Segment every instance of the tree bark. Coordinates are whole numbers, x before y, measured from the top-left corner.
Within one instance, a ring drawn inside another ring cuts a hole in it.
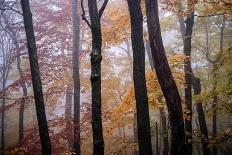
[[[91,29],[92,39],[92,50],[90,55],[91,57],[91,76],[90,81],[91,79],[92,93],[92,120],[93,140],[93,155],[104,155],[104,142],[102,124],[101,100],[101,62],[102,58],[101,54],[102,42],[102,37],[100,21],[101,16],[103,12],[108,1],[109,0],[105,0],[100,10],[98,12],[97,5],[97,1],[95,0],[88,0],[88,4],[90,20],[90,24],[89,25]]]
[[[185,112],[184,110],[185,116],[185,130],[186,150],[186,154],[191,155],[192,153],[192,101],[191,74],[191,44],[192,30],[194,23],[194,12],[191,12],[191,13],[187,15],[187,19],[185,21],[186,26],[185,27],[184,44],[184,54],[187,58],[184,63],[185,82]]]
[[[78,10],[78,0],[72,0],[72,15],[73,33],[73,41],[72,56],[73,72],[74,90],[74,132],[73,151],[74,153],[79,155],[81,154],[80,135],[80,84],[79,65],[79,58],[80,40],[80,22]]]
[[[162,154],[164,155],[168,155],[169,151],[169,144],[168,133],[168,129],[166,119],[165,111],[163,106],[161,106],[160,108],[159,106],[160,118],[160,122],[162,130],[161,133],[162,131],[163,145],[163,150]],[[147,56],[152,58],[149,58],[151,69],[154,70],[154,68],[155,70],[153,61],[152,57],[149,43],[147,46],[146,44],[147,52],[150,52],[150,54],[147,54],[149,55]],[[162,97],[163,96],[159,96],[158,98],[158,102],[163,104]],[[149,51],[148,49],[149,47]]]
[[[169,114],[169,118],[171,127],[171,147],[170,151],[171,155],[182,154],[184,153],[185,142],[185,138],[184,125],[182,109],[180,97],[176,84],[172,75],[171,70],[168,63],[163,44],[162,40],[159,20],[158,11],[158,4],[157,0],[145,0],[147,19],[149,37],[152,56],[158,80],[165,98],[166,100],[167,105]]]
[[[131,35],[133,54],[133,74],[136,104],[138,133],[139,150],[139,154],[143,155],[151,155],[152,153],[151,135],[150,132],[150,122],[149,113],[148,102],[147,91],[145,73],[145,51],[143,39],[143,16],[141,11],[140,0],[127,0],[129,8],[131,23]]]
[[[37,118],[38,122],[39,132],[41,142],[42,152],[43,155],[50,155],[51,153],[51,141],[50,141],[48,129],[44,102],[42,89],[42,85],[40,75],[38,60],[37,54],[37,50],[34,33],[32,18],[32,16],[30,8],[29,0],[21,0],[21,3],[23,14],[24,25],[26,33],[27,45],[29,56],[30,65],[32,80],[34,95],[36,110]]]

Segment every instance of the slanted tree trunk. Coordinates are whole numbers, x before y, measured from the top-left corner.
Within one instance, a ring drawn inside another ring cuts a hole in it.
[[[80,135],[80,84],[79,65],[79,58],[80,40],[80,23],[78,9],[78,0],[72,0],[72,6],[71,4],[72,10],[72,15],[73,33],[73,39],[72,56],[73,72],[74,90],[74,132],[73,151],[74,153],[79,155],[81,154]]]
[[[168,63],[163,44],[162,40],[159,20],[158,11],[158,4],[157,0],[146,0],[145,2],[147,18],[148,29],[151,51],[158,80],[165,98],[166,100],[167,105],[169,114],[169,118],[171,127],[171,146],[170,153],[171,155],[182,154],[184,153],[185,139],[184,125],[182,109],[180,97],[176,84],[172,75],[171,70]]]
[[[37,54],[37,50],[34,33],[32,18],[32,16],[30,8],[29,0],[21,0],[21,3],[23,14],[24,25],[26,33],[27,45],[29,56],[30,65],[32,80],[34,95],[36,111],[38,123],[40,139],[41,140],[42,154],[45,155],[51,155],[51,141],[50,141],[48,129],[44,102],[42,89],[42,85],[40,75],[38,60]]]
[[[208,146],[209,142],[208,135],[208,131],[205,119],[205,115],[203,110],[202,103],[201,101],[198,101],[194,104],[196,104],[197,114],[198,112],[198,118],[201,134],[201,138],[203,153],[205,155],[210,155],[211,153],[210,148]],[[200,79],[195,77],[194,76],[193,74],[192,77],[192,83],[194,91],[194,95],[200,95],[201,91],[201,86]]]
[[[103,155],[104,153],[104,142],[103,135],[102,122],[101,101],[101,62],[102,58],[101,54],[102,42],[102,35],[101,30],[100,19],[108,2],[108,0],[104,0],[102,7],[98,10],[97,5],[97,1],[95,0],[88,0],[88,4],[90,20],[90,23],[87,22],[88,26],[90,27],[92,36],[92,50],[90,55],[91,57],[91,76],[90,81],[91,79],[92,93],[92,120],[93,140],[93,155]],[[82,8],[83,10],[83,5]],[[83,18],[83,13],[82,16]]]
[[[141,11],[140,0],[127,0],[129,8],[131,23],[131,35],[133,54],[133,72],[134,86],[135,92],[137,120],[138,134],[139,150],[139,154],[144,155],[151,155],[152,153],[151,135],[150,130],[150,122],[149,113],[148,102],[147,91],[145,73],[145,51],[143,39],[143,16]]]
[[[163,150],[162,154],[164,155],[168,155],[169,151],[169,144],[168,133],[168,129],[166,119],[165,111],[163,106],[161,106],[159,107],[160,117],[160,121],[162,130],[161,133],[163,141]],[[152,71],[153,70],[155,69],[154,66],[154,65],[151,53],[150,46],[147,42],[146,45],[146,46],[148,57],[150,57],[149,60]],[[159,96],[158,98],[158,102],[163,104],[162,97],[163,96]]]

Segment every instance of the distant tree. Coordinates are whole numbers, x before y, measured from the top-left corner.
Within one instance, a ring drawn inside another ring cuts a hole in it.
[[[78,0],[72,0],[72,7],[71,11],[72,13],[73,39],[72,56],[73,72],[74,90],[74,134],[73,149],[74,153],[79,155],[81,154],[80,137],[80,84],[79,65],[79,59],[80,41],[80,23],[78,5]]]
[[[206,47],[204,52],[207,60],[212,66],[212,71],[211,69],[212,75],[212,94],[213,98],[212,105],[212,116],[213,114],[212,122],[212,126],[213,138],[217,138],[217,114],[218,94],[217,89],[218,85],[218,81],[217,76],[218,78],[219,71],[223,63],[223,59],[224,45],[224,33],[226,25],[226,21],[225,16],[224,14],[220,15],[216,15],[220,17],[221,17],[221,21],[216,25],[218,27],[219,31],[219,48],[215,55],[211,54],[214,51],[210,51],[213,50],[209,48],[210,46],[211,41],[210,40],[210,34],[209,30],[210,28],[208,24],[207,23],[208,17],[206,16],[202,18],[205,18],[204,23],[205,37],[206,44],[205,47]],[[213,147],[212,152],[213,155],[217,155],[218,149],[217,151],[217,147],[214,143]],[[198,42],[198,45],[200,45],[203,47],[205,46]]]
[[[128,3],[131,22],[131,35],[133,54],[133,77],[135,94],[136,106],[138,136],[139,150],[139,154],[153,155],[152,154],[151,136],[150,129],[150,120],[149,115],[148,100],[146,83],[145,72],[145,49],[143,39],[143,17],[140,4],[142,2],[139,0],[127,0]]]
[[[2,61],[0,63],[0,69],[1,77],[0,75],[1,84],[0,82],[1,89],[0,93],[1,103],[1,153],[4,154],[5,146],[5,116],[6,96],[6,86],[9,75],[9,73],[11,66],[13,58],[13,52],[12,54],[13,48],[13,42],[9,35],[6,31],[1,31],[0,34],[0,56],[2,59]]]
[[[26,84],[24,80],[22,67],[21,64],[21,52],[17,37],[17,33],[12,26],[9,20],[10,18],[10,16],[14,16],[16,14],[9,14],[7,18],[7,15],[3,13],[2,16],[4,23],[6,27],[5,30],[9,35],[13,41],[14,47],[15,45],[16,53],[17,69],[19,73],[20,78],[20,82],[23,92],[23,97],[26,97],[27,95],[27,89]],[[23,100],[20,102],[19,115],[19,134],[18,143],[21,144],[23,140],[24,134],[24,109],[25,105],[24,104],[25,100]]]
[[[26,35],[28,52],[29,56],[30,65],[32,80],[34,95],[36,110],[37,117],[39,129],[39,133],[41,142],[42,152],[43,155],[50,155],[51,153],[51,141],[50,141],[48,129],[46,115],[44,100],[43,95],[42,86],[40,74],[38,61],[37,50],[34,33],[34,31],[32,19],[32,14],[30,8],[29,0],[21,0],[21,4],[23,13],[23,18]]]

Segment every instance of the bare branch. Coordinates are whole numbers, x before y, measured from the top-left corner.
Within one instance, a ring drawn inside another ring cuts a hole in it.
[[[104,0],[104,1],[101,8],[100,8],[99,13],[99,17],[100,19],[105,9],[108,2],[108,0]]]
[[[81,0],[81,6],[82,12],[81,17],[82,15],[82,20],[84,20],[89,27],[90,29],[91,27],[91,25],[87,18],[85,16],[85,12],[83,2],[83,0]]]
[[[200,17],[210,17],[223,15],[226,13],[218,13],[220,14],[215,14],[201,15],[196,15],[196,14],[193,16]]]

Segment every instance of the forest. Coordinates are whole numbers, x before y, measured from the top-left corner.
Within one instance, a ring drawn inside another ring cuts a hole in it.
[[[232,155],[232,0],[0,0],[0,145],[0,155],[125,155]]]

